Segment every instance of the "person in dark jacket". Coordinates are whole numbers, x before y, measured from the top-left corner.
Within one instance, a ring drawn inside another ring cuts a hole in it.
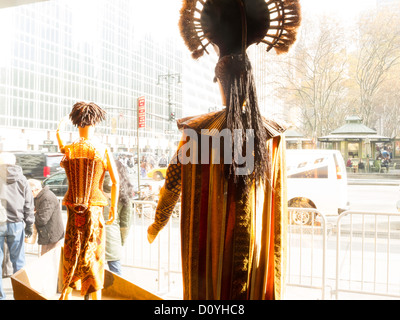
[[[60,203],[55,194],[46,185],[43,189],[40,180],[30,179],[28,181],[33,193],[35,209],[35,224],[38,234],[38,244],[41,245],[41,255],[62,244],[64,238],[65,232],[64,224],[62,218]]]
[[[32,235],[34,219],[34,205],[32,193],[26,178],[23,174],[21,167],[15,165],[16,159],[14,155],[10,153],[0,153],[0,213],[3,217],[0,224],[0,265],[2,264],[4,256],[3,250],[5,241],[7,242],[14,273],[25,266],[25,247],[24,238]],[[5,294],[3,290],[1,278],[0,279],[0,300],[6,298]]]
[[[133,187],[129,180],[127,168],[118,160],[116,160],[116,164],[118,172],[120,184],[118,206],[116,217],[114,221],[111,225],[106,225],[106,260],[110,271],[122,276],[121,258],[122,256],[122,249],[129,234],[132,213],[133,211],[132,203]],[[111,181],[110,176],[106,173],[103,185],[103,190],[110,203]],[[104,217],[108,217],[109,206],[104,208]]]

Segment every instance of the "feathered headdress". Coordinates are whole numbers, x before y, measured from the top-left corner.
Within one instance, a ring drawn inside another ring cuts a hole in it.
[[[262,43],[267,44],[267,52],[274,47],[278,54],[287,52],[296,39],[297,31],[301,21],[299,0],[184,0],[179,24],[182,36],[187,46],[192,53],[192,57],[196,59],[202,56],[210,44],[216,47],[219,56],[219,60],[215,69],[215,74],[221,85],[226,101],[226,127],[233,133],[240,132],[239,136],[232,136],[233,146],[232,160],[227,167],[226,174],[227,178],[234,177],[234,181],[243,186],[242,190],[248,190],[255,182],[257,187],[259,182],[266,183],[269,178],[269,157],[265,142],[271,137],[265,129],[263,120],[258,105],[253,74],[250,61],[247,56],[246,50],[250,45]],[[235,153],[240,152],[244,153],[245,148],[250,141],[254,141],[254,150],[248,155],[246,149],[246,156],[254,155],[254,170],[245,174],[239,174],[240,165],[235,162]]]
[[[217,0],[184,0],[179,23],[181,34],[187,46],[192,53],[192,57],[196,59],[202,56],[210,44],[216,44],[220,50],[232,51],[236,49],[239,39],[243,47],[243,40],[245,49],[252,44],[263,43],[267,45],[267,52],[274,48],[278,54],[287,52],[296,39],[297,31],[301,21],[301,13],[299,0]]]

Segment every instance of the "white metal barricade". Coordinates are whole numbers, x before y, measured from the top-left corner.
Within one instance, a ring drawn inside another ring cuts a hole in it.
[[[288,286],[320,290],[320,299],[327,299],[326,292],[330,288],[337,299],[354,298],[363,295],[400,298],[400,213],[396,212],[383,213],[377,212],[346,211],[339,216],[327,218],[323,213],[311,208],[289,208],[287,253],[288,260],[286,278]],[[180,237],[180,219],[172,216],[166,228],[162,230],[154,243],[150,245],[147,240],[147,229],[153,221],[156,203],[148,201],[135,201],[130,233],[123,250],[123,257],[121,261],[128,279],[147,289],[168,297],[171,292],[177,292],[173,297],[179,299],[182,291]],[[39,254],[39,246],[35,244],[26,246],[26,253]],[[66,214],[64,210],[63,217],[66,222]]]
[[[400,214],[397,212],[386,212],[346,211],[340,215],[337,221],[336,274],[336,299],[339,299],[339,293],[380,296],[400,298]]]
[[[327,224],[326,217],[317,210],[309,208],[288,208],[289,217],[288,226],[288,241],[287,245],[288,253],[287,280],[286,284],[289,286],[296,286],[306,288],[321,289],[321,299],[325,299],[326,277]]]
[[[152,201],[139,201],[133,201],[134,210],[130,233],[123,251],[123,255],[122,264],[126,269],[130,269],[134,279],[139,274],[144,274],[143,279],[147,279],[147,283],[140,283],[143,287],[162,295],[171,293],[175,290],[181,294],[181,270],[180,231],[180,223],[179,218],[172,216],[168,224],[159,234],[153,243],[149,244],[147,240],[147,230],[153,221],[157,203]],[[178,286],[180,288],[173,288]]]

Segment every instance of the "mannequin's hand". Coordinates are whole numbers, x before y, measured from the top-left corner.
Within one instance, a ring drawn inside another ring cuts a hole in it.
[[[106,221],[106,225],[111,225],[115,219],[115,209],[114,207],[110,207],[109,215],[109,219],[110,220]]]
[[[154,230],[154,229],[153,225],[150,225],[147,231],[147,238],[149,243],[151,244],[157,236],[158,232]]]
[[[65,125],[68,120],[69,116],[67,115],[68,116],[64,116],[59,123],[57,129],[57,131],[61,131],[59,130],[63,131],[65,127]]]

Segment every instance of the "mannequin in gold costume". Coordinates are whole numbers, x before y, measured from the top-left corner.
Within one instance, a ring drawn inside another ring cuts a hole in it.
[[[118,201],[119,179],[115,163],[111,153],[105,146],[93,139],[94,127],[98,122],[105,119],[105,111],[93,103],[78,102],[74,106],[69,116],[72,124],[78,127],[79,133],[79,139],[72,144],[64,145],[60,132],[67,118],[64,118],[60,123],[57,130],[57,137],[60,150],[64,155],[60,165],[65,169],[69,184],[68,190],[63,200],[63,204],[67,207],[68,217],[64,245],[63,268],[63,289],[59,300],[68,299],[73,288],[79,289],[86,299],[90,293],[92,299],[100,300],[104,281],[105,245],[105,234],[103,208],[109,204],[102,190],[105,171],[109,171],[112,183],[111,194],[111,204],[108,225],[114,220]]]
[[[180,24],[182,37],[195,58],[199,58],[211,43],[219,55],[219,60],[215,69],[215,77],[220,86],[225,110],[178,120],[178,127],[183,130],[183,136],[175,157],[168,166],[165,183],[161,191],[154,222],[148,227],[148,239],[151,244],[162,229],[167,224],[177,200],[181,197],[181,250],[184,299],[208,299],[212,300],[241,299],[281,299],[284,286],[286,251],[287,205],[284,128],[277,123],[262,117],[259,110],[251,64],[245,52],[249,45],[263,43],[267,44],[267,52],[273,47],[278,53],[287,52],[296,39],[297,29],[300,23],[300,7],[297,0],[183,0]],[[226,153],[227,143],[214,145],[214,140],[223,130],[228,130],[232,144]],[[234,157],[238,154],[246,154],[246,159],[254,162],[254,168],[244,170]],[[188,152],[192,152],[194,161],[183,161]],[[253,149],[247,149],[253,140]]]

